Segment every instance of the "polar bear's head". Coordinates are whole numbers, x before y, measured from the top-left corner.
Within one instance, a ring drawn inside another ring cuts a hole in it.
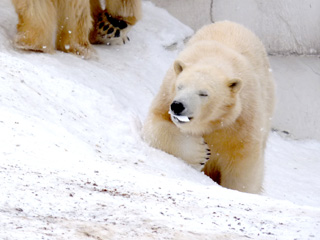
[[[199,135],[208,134],[216,129],[222,128],[232,124],[239,115],[241,111],[241,103],[239,100],[239,93],[243,85],[240,79],[228,76],[228,70],[224,69],[219,66],[215,67],[205,62],[201,62],[189,66],[178,59],[174,64],[174,70],[177,78],[173,89],[174,95],[169,111],[172,121],[184,132],[195,135]]]

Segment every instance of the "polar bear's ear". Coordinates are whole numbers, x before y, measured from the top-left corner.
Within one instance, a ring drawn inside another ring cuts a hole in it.
[[[178,75],[182,72],[186,65],[180,60],[176,60],[174,63],[174,69],[177,75]]]
[[[231,92],[236,93],[240,91],[242,87],[242,81],[241,79],[233,78],[235,79],[228,80],[227,85],[231,90]]]

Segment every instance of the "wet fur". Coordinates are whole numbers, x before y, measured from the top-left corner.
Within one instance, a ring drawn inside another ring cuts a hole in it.
[[[255,193],[261,193],[264,173],[264,152],[269,132],[274,105],[274,80],[269,70],[270,66],[264,46],[254,34],[242,26],[231,22],[225,21],[205,26],[196,33],[189,41],[186,47],[179,55],[168,71],[159,90],[152,103],[143,130],[144,139],[152,146],[178,157],[195,168],[202,171],[222,186],[244,192]],[[173,121],[168,112],[174,101],[178,101],[186,106],[187,116],[193,118],[189,122],[181,124]],[[198,93],[203,90],[208,93],[206,99],[202,101]]]
[[[93,24],[99,13],[103,12],[99,0],[33,0],[12,0],[13,4],[18,15],[17,34],[14,40],[15,46],[20,49],[53,53],[55,49],[80,55],[86,58],[91,57],[92,49],[89,39],[90,32],[94,30]],[[112,18],[130,22],[132,25],[141,18],[141,4],[140,0],[120,0],[116,1],[106,0],[107,10]],[[117,1],[117,4],[112,3]]]

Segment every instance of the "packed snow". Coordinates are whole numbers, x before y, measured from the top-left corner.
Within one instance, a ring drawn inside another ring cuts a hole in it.
[[[150,147],[141,139],[140,130],[152,100],[158,90],[165,72],[183,46],[184,40],[192,34],[192,30],[149,2],[143,2],[143,19],[129,32],[130,42],[122,46],[95,46],[96,53],[94,59],[84,60],[77,56],[60,52],[51,55],[14,49],[12,42],[16,29],[17,18],[10,0],[1,0],[0,5],[0,167],[1,188],[0,209],[0,239],[8,240],[23,239],[113,239],[172,239],[176,240],[217,239],[320,239],[320,142],[313,140],[293,140],[285,134],[271,133],[266,151],[266,174],[263,195],[246,194],[222,188],[203,174],[193,169],[182,161],[170,155]]]

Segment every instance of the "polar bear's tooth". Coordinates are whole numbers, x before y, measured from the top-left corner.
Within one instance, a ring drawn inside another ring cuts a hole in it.
[[[179,121],[184,122],[189,122],[190,121],[188,117],[186,116],[179,116],[175,115],[174,117],[178,119]]]
[[[190,122],[190,121],[189,117],[186,116],[176,115],[170,110],[168,113],[174,118],[179,120],[181,122]]]

